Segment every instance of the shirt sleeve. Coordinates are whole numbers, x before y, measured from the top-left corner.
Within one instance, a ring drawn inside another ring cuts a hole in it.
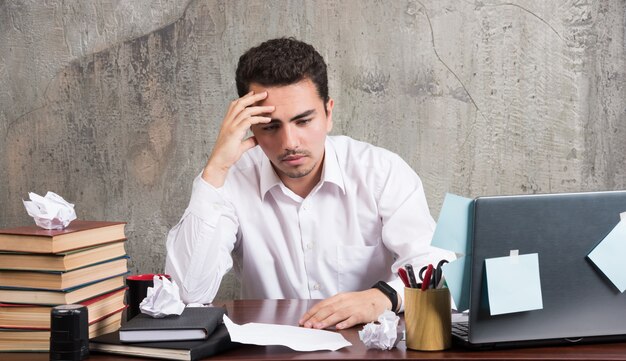
[[[389,170],[381,180],[379,204],[379,210],[383,225],[382,230],[382,239],[387,249],[394,253],[395,259],[391,271],[393,276],[389,283],[397,292],[399,297],[402,301],[400,310],[404,311],[404,285],[397,275],[397,270],[410,262],[416,270],[429,263],[437,264],[440,258],[451,260],[455,258],[454,253],[443,250],[430,246],[436,223],[430,214],[421,180],[415,172],[398,156],[393,156]]]
[[[208,303],[212,302],[219,288],[223,276],[232,268],[233,262],[231,253],[235,246],[238,227],[238,220],[232,206],[223,196],[223,188],[215,188],[198,176],[194,181],[189,204],[180,221],[169,232],[166,244],[167,251],[165,272],[173,278],[179,286],[182,300],[186,303]]]

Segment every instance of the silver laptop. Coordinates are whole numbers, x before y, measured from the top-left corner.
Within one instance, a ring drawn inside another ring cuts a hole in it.
[[[626,191],[484,197],[474,199],[472,210],[471,246],[473,251],[470,267],[470,306],[468,322],[455,324],[453,328],[454,339],[466,346],[480,348],[535,346],[551,344],[570,344],[609,341],[626,341],[626,291],[623,295],[586,256],[620,222],[620,213],[626,211]],[[490,316],[485,275],[485,259],[506,256],[514,249],[518,249],[520,254],[538,253],[543,309],[531,311]]]

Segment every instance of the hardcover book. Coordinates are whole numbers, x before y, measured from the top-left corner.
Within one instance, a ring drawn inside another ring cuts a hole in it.
[[[49,290],[0,288],[0,303],[24,303],[40,305],[57,305],[78,303],[95,296],[100,295],[125,287],[124,276],[117,276],[100,281],[87,284],[74,288],[59,291]]]
[[[0,329],[0,351],[11,351],[15,352],[20,351],[48,351],[50,342],[50,331],[46,330],[6,329]],[[108,333],[114,332],[119,329],[121,322],[122,310],[90,323],[89,328],[89,337],[92,338]]]
[[[148,315],[141,313],[130,320],[120,329],[119,338],[121,342],[141,342],[164,341],[206,339],[222,321],[225,313],[225,309],[220,307],[186,307],[181,315],[173,315],[162,318],[154,318]]]
[[[20,328],[48,330],[50,327],[51,312],[52,306],[46,306],[23,304],[12,304],[0,303],[0,328],[11,328],[16,329]],[[88,311],[88,320],[90,323],[126,308],[124,301],[126,287],[118,290],[94,297],[78,303],[87,307]]]
[[[0,252],[0,269],[9,270],[51,271],[69,271],[98,263],[106,260],[120,257],[125,255],[124,241],[107,244],[54,254],[38,254],[19,252]]]
[[[49,230],[41,228],[35,225],[4,229],[0,229],[0,251],[26,252],[37,253],[57,253],[122,240],[126,238],[124,232],[125,222],[86,221],[76,220],[69,224],[69,226],[60,230]]]
[[[86,267],[66,272],[40,271],[24,271],[0,270],[0,287],[7,288],[22,288],[52,290],[64,290],[69,289],[100,280],[127,273],[127,255],[116,259],[110,260]]]

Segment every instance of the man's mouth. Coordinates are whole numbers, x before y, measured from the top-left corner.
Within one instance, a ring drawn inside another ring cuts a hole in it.
[[[300,154],[297,154],[293,155],[288,155],[281,158],[281,161],[289,165],[296,166],[294,165],[299,165],[303,163],[306,157],[306,155]]]

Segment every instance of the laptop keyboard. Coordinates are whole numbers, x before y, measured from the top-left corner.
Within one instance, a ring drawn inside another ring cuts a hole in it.
[[[462,338],[467,338],[469,329],[468,322],[466,321],[464,322],[458,322],[452,323],[452,334]]]

